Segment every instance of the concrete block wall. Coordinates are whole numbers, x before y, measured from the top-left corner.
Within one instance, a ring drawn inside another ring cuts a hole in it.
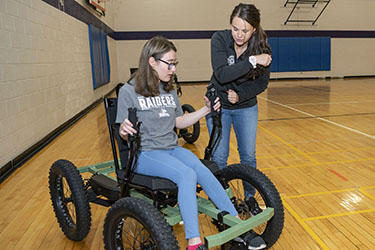
[[[88,25],[72,17],[40,0],[0,0],[0,168],[55,129],[111,90],[118,83],[117,78],[116,45],[114,40],[108,38],[109,49],[111,61],[111,83],[93,91],[90,56]]]

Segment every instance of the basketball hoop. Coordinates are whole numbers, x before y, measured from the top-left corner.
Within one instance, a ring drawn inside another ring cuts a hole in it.
[[[88,0],[89,4],[100,14],[104,16],[105,16],[106,6],[106,0]]]

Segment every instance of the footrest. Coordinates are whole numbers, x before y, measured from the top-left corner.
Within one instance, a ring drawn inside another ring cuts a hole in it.
[[[223,216],[222,219],[223,223],[229,226],[229,228],[217,234],[205,237],[205,245],[209,248],[225,244],[236,237],[241,235],[247,232],[272,218],[274,214],[274,209],[269,207],[268,207],[260,213],[246,220],[242,220],[233,216],[229,214]],[[198,197],[198,211],[211,217],[216,220],[219,220],[218,215],[221,211],[214,207],[211,202],[201,197]]]
[[[116,181],[113,180],[104,175],[100,174],[96,174],[98,175],[93,175],[89,180],[90,185],[91,187],[97,195],[102,195],[109,199],[110,200],[118,200],[120,197],[120,189]]]

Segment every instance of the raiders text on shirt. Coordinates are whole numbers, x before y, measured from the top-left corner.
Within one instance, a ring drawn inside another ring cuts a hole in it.
[[[173,95],[169,94],[161,94],[163,95],[152,97],[142,97],[144,96],[138,97],[138,101],[140,106],[142,110],[146,110],[152,108],[172,107],[176,107],[176,104]]]

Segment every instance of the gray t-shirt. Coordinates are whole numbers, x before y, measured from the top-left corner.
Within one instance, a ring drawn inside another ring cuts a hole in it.
[[[140,127],[141,143],[141,150],[169,150],[178,146],[178,136],[174,130],[176,119],[176,117],[184,115],[176,92],[174,89],[168,93],[162,88],[162,84],[159,85],[160,95],[152,97],[145,97],[136,93],[133,85],[127,83],[119,91],[117,116],[115,121],[118,123],[122,123],[128,116],[128,108],[133,107],[137,108],[137,113],[138,121],[142,123]]]

